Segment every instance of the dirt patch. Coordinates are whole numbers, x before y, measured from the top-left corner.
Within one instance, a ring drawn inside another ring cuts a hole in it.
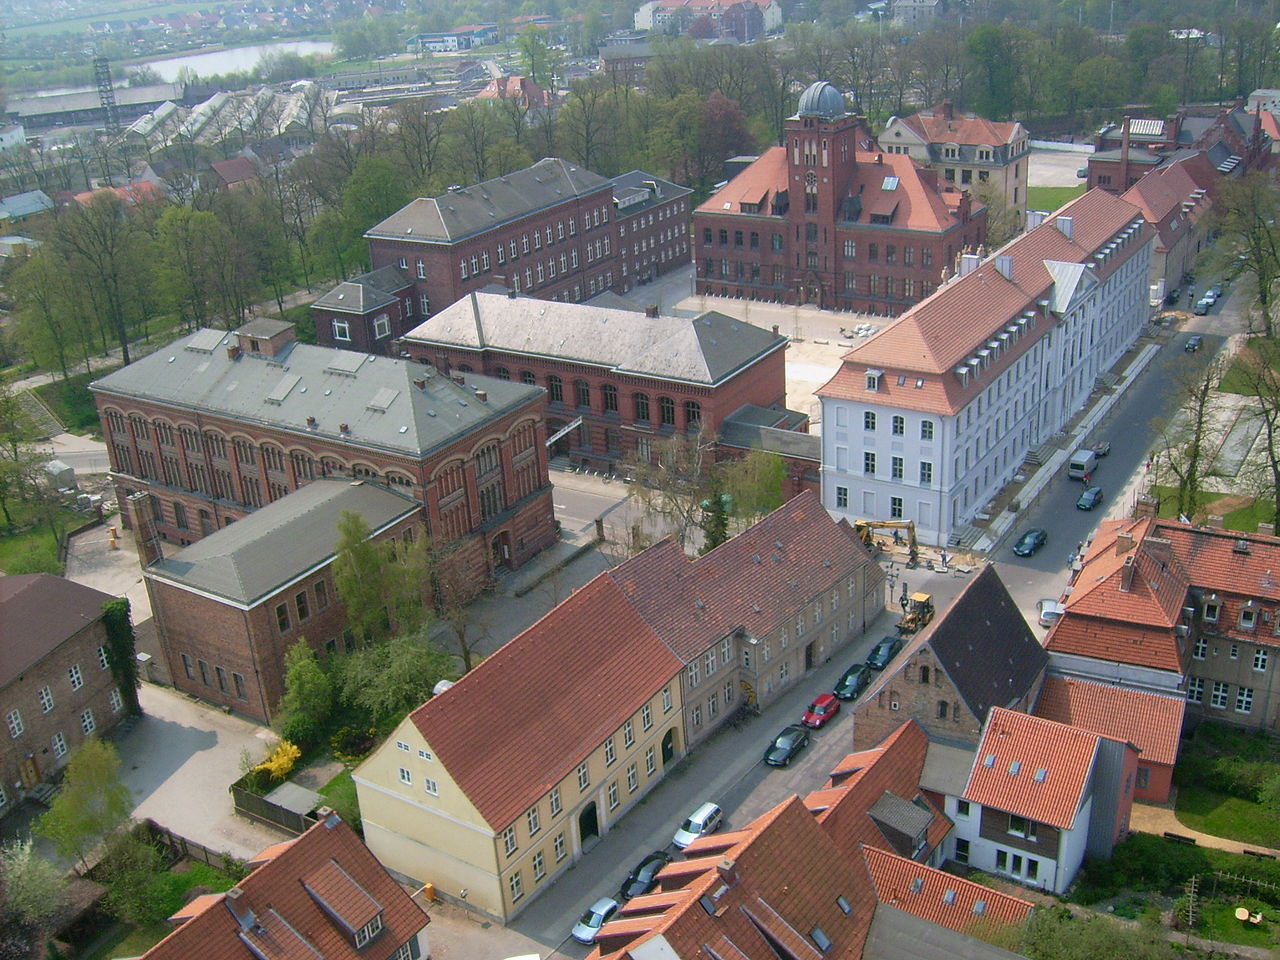
[[[1253,498],[1237,495],[1227,495],[1204,505],[1202,509],[1206,515],[1210,515],[1223,517],[1230,513],[1248,506],[1254,502]]]

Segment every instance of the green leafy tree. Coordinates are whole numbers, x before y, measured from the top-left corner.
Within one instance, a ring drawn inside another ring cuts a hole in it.
[[[31,840],[9,842],[0,848],[0,960],[26,960],[32,956],[33,948],[49,933],[69,903],[68,880],[49,862],[35,854]]]
[[[48,810],[37,821],[34,829],[37,834],[50,840],[63,856],[75,856],[86,868],[88,856],[96,846],[126,821],[133,806],[129,790],[120,779],[120,759],[114,746],[91,736],[72,754],[67,765],[62,789],[55,797]]]
[[[700,525],[703,535],[703,542],[700,552],[704,554],[729,540],[729,499],[717,477],[713,479],[709,487],[709,496],[703,504],[703,513]]]
[[[334,706],[334,684],[317,659],[314,651],[304,638],[299,638],[285,654],[284,692],[279,702],[277,726],[283,738],[304,748],[315,745],[323,734]]]
[[[39,488],[40,475],[51,457],[35,445],[31,429],[18,397],[7,384],[0,383],[0,510],[8,527],[14,524],[12,509],[19,502],[33,502],[41,496]]]
[[[1007,25],[986,23],[977,27],[966,39],[966,48],[975,65],[980,86],[975,108],[980,115],[993,120],[1005,120],[1012,114],[1017,87],[1020,64],[1014,33],[1016,29]]]
[[[456,675],[453,656],[426,638],[425,633],[416,632],[399,635],[379,644],[357,650],[343,659],[341,667],[341,697],[343,702],[367,712],[375,726],[382,727],[401,718],[429,698],[436,683],[442,679],[453,679]]]
[[[118,597],[105,602],[103,609],[103,622],[107,638],[106,644],[108,665],[123,700],[128,716],[139,716],[142,712],[138,697],[139,680],[136,653],[136,642],[131,618],[130,601],[124,597]]]
[[[86,327],[82,293],[76,285],[67,283],[69,268],[52,247],[44,246],[17,267],[7,280],[16,301],[16,337],[26,353],[43,367],[56,369],[65,380],[70,374],[70,367],[80,359],[87,359],[92,347],[92,331]]]
[[[154,267],[158,300],[167,309],[177,314],[188,329],[209,326],[216,298],[217,276],[211,265],[209,254],[221,225],[212,212],[196,210],[184,205],[175,205],[167,208],[156,221],[157,243]]]
[[[1273,223],[1280,214],[1280,188],[1264,172],[1254,171],[1239,180],[1224,179],[1213,206],[1215,224],[1219,232],[1218,248],[1224,252],[1231,251],[1238,257],[1242,274],[1253,282],[1256,293],[1262,333],[1269,338],[1275,335],[1274,311],[1277,281],[1280,277],[1280,244]]]
[[[516,44],[523,73],[534,82],[548,89],[552,88],[552,78],[558,74],[562,66],[560,52],[551,47],[547,39],[546,31],[540,27],[530,26],[522,31],[516,38]]]
[[[119,920],[139,926],[146,926],[163,920],[169,915],[167,891],[157,880],[167,870],[162,854],[147,837],[138,835],[133,831],[120,831],[109,840],[100,870],[102,880],[107,887],[106,903],[109,910]]]
[[[371,539],[371,531],[363,517],[352,511],[344,511],[339,518],[334,574],[337,591],[344,605],[348,627],[359,642],[366,643],[385,637],[390,629],[390,612],[387,594],[387,554],[382,546]]]

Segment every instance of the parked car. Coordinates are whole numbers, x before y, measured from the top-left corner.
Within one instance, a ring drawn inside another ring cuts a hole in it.
[[[860,663],[849,668],[836,683],[833,692],[834,696],[841,700],[855,700],[871,681],[872,673],[865,663]]]
[[[1192,313],[1199,316],[1207,315],[1214,302],[1206,297],[1203,297],[1196,302]]]
[[[594,902],[580,918],[572,929],[571,934],[574,939],[584,944],[592,944],[601,927],[619,910],[620,904],[612,898],[603,897]]]
[[[1081,494],[1076,503],[1076,508],[1083,510],[1091,510],[1103,501],[1103,490],[1099,487],[1088,487]]]
[[[1199,335],[1190,336],[1183,347],[1186,352],[1196,352],[1202,347],[1202,337]]]
[[[834,695],[829,693],[820,695],[809,705],[802,718],[801,722],[804,726],[816,729],[821,728],[840,711],[840,702]]]
[[[1110,441],[1101,441],[1093,445],[1092,449],[1096,457],[1100,458],[1105,457],[1110,453],[1111,447]]]
[[[673,844],[682,850],[699,837],[713,833],[721,824],[723,814],[719,806],[709,801],[699,806],[682,824],[673,837]]]
[[[786,727],[775,737],[766,750],[764,756],[764,763],[773,766],[787,766],[791,761],[809,742],[809,732],[803,725],[793,724]]]
[[[895,636],[885,636],[872,650],[866,661],[866,666],[873,670],[879,671],[885,668],[902,648],[903,644],[903,638]]]
[[[1181,290],[1178,288],[1174,288],[1166,293],[1165,304],[1171,306],[1177,304],[1181,296]]]
[[[1058,600],[1047,598],[1037,601],[1037,617],[1039,625],[1043,627],[1050,627],[1060,619],[1065,610],[1065,606]]]
[[[1047,543],[1047,532],[1042,529],[1032,529],[1025,532],[1014,545],[1013,552],[1019,556],[1030,556]]]
[[[1223,283],[1219,282],[1210,287],[1206,293],[1206,296],[1212,296],[1215,302],[1220,299],[1221,299],[1224,293],[1224,287]]]
[[[657,884],[657,875],[662,868],[672,861],[672,855],[664,851],[653,851],[641,860],[622,883],[618,899],[624,901],[650,892]]]

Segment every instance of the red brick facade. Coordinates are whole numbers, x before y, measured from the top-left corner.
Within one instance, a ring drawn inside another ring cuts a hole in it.
[[[312,308],[317,342],[322,345],[394,357],[393,341],[426,318],[423,302],[411,282],[405,281],[404,285],[394,292],[394,299],[363,312],[339,310],[316,303]]]

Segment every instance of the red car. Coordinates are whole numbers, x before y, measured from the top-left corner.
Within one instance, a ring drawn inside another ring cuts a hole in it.
[[[805,726],[816,729],[822,727],[840,711],[840,701],[831,693],[820,695],[810,704],[802,718],[802,722]]]

